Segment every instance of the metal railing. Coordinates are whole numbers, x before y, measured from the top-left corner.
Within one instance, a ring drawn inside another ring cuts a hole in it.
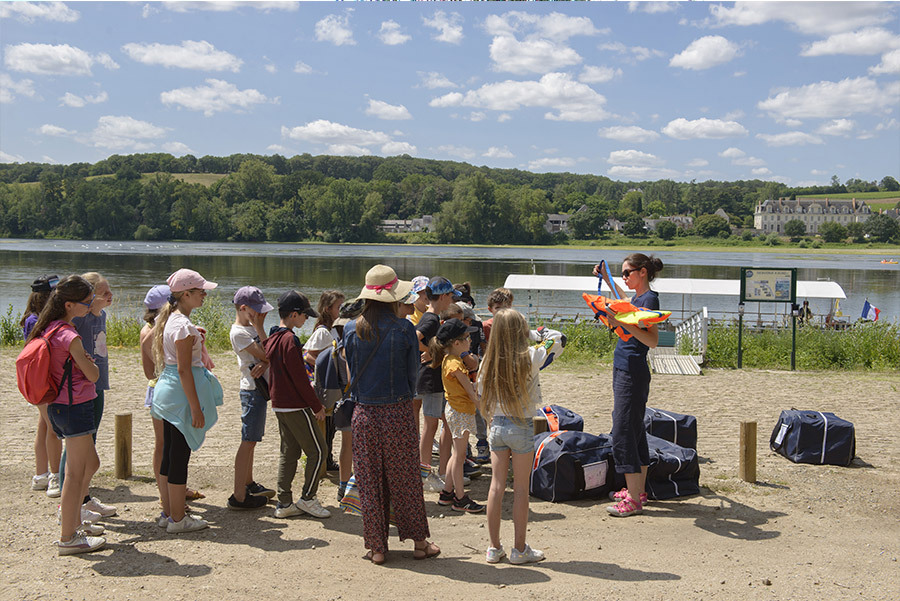
[[[709,321],[710,321],[708,309],[705,307],[680,323],[676,327],[676,344],[677,348],[682,348],[685,342],[690,344],[690,354],[695,355],[704,356],[707,348],[707,341]]]

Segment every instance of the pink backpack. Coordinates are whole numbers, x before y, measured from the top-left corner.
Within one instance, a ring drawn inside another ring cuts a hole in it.
[[[51,349],[49,340],[61,327],[73,327],[67,324],[62,324],[29,341],[16,359],[16,372],[18,388],[27,401],[34,405],[40,405],[52,403],[56,399],[63,384],[68,380],[68,389],[69,401],[70,405],[73,397],[72,384],[72,359],[69,355],[64,364],[64,372],[61,381],[57,384],[50,375],[51,355]]]

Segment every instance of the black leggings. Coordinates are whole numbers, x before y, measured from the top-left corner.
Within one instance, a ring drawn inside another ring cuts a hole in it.
[[[187,469],[191,451],[183,435],[177,428],[167,421],[163,420],[164,428],[164,440],[162,460],[160,468],[160,475],[166,476],[169,484],[178,485],[185,485],[187,480]]]

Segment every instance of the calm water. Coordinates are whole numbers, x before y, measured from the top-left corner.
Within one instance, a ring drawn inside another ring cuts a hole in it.
[[[164,281],[177,268],[188,267],[219,283],[218,296],[228,302],[237,287],[250,284],[260,287],[271,302],[288,287],[301,290],[315,302],[323,289],[337,288],[351,297],[359,293],[366,271],[377,262],[389,264],[406,280],[418,275],[444,275],[455,283],[470,281],[479,310],[484,310],[488,291],[503,284],[509,273],[532,273],[554,275],[589,275],[591,266],[604,258],[613,265],[620,264],[629,251],[556,248],[456,248],[436,246],[131,242],[0,240],[0,307],[22,311],[33,278],[43,273],[65,274],[98,271],[109,279],[117,299],[112,310],[140,312],[143,295],[150,286]],[[878,256],[806,255],[797,253],[715,252],[690,252],[659,249],[656,253],[666,265],[660,277],[739,279],[740,267],[799,267],[799,280],[831,279],[842,286],[848,298],[839,307],[851,321],[859,315],[865,298],[882,310],[882,319],[896,320],[900,312],[900,265],[882,265]],[[543,293],[540,304],[576,308],[586,315],[579,293]],[[695,310],[705,305],[715,312],[735,311],[736,298],[698,297],[687,300]],[[822,315],[828,312],[828,300],[810,300],[812,312]],[[662,308],[681,309],[682,297],[661,298]],[[526,308],[530,300],[524,292],[516,297],[516,307]],[[768,305],[763,312],[783,311],[782,305]],[[756,313],[757,305],[751,304],[746,311]]]

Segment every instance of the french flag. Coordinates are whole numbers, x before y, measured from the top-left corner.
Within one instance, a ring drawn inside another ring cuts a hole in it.
[[[870,304],[868,300],[865,300],[862,310],[861,318],[873,321],[877,321],[879,317],[880,311],[881,310]]]

